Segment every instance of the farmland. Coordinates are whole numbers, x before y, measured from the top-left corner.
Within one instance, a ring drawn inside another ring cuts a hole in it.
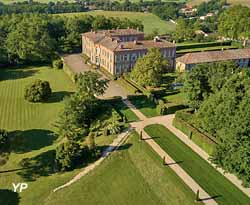
[[[161,34],[167,33],[171,32],[175,30],[175,24],[174,24],[170,22],[161,20],[160,18],[155,15],[150,13],[134,12],[127,12],[109,11],[92,11],[88,12],[80,13],[75,13],[61,14],[59,15],[73,16],[78,15],[76,16],[83,15],[94,15],[92,16],[103,15],[109,17],[129,18],[129,19],[133,20],[137,20],[136,19],[142,22],[144,26],[144,32],[147,34],[149,34],[156,30]]]

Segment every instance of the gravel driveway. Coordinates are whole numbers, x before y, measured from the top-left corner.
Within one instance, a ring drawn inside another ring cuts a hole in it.
[[[73,72],[78,73],[85,72],[90,70],[94,71],[93,70],[89,65],[85,64],[83,59],[81,56],[81,54],[72,54],[70,55],[66,55],[63,57],[65,62]],[[114,80],[110,80],[108,88],[103,96],[100,97],[103,98],[107,98],[115,96],[120,96],[124,99],[126,98],[129,93],[120,85],[115,81]],[[105,78],[107,78],[102,72],[98,72]]]

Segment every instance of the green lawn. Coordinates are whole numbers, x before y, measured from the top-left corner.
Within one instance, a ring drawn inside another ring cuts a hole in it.
[[[145,130],[150,136],[155,137],[155,141],[177,162],[181,162],[179,164],[203,189],[208,192],[208,194],[214,197],[216,201],[220,204],[230,205],[243,204],[250,204],[250,199],[242,192],[236,187],[204,160],[194,152],[166,128],[162,125],[150,125],[145,128]]]
[[[8,161],[4,166],[0,166],[0,205],[14,205],[20,200],[20,205],[25,205],[44,204],[45,199],[54,188],[66,182],[76,174],[79,170],[77,169],[73,171],[64,173],[54,173],[52,157],[54,153],[54,149],[60,140],[55,133],[56,129],[54,125],[60,112],[63,107],[63,97],[74,91],[74,86],[71,82],[66,74],[61,70],[55,70],[45,66],[43,67],[33,67],[21,69],[0,69],[0,127],[8,130],[11,132],[15,132],[17,141],[22,141],[19,145],[13,146]],[[35,79],[40,79],[49,81],[53,91],[52,98],[46,103],[29,103],[24,100],[24,87]],[[29,188],[18,195],[13,192],[12,183],[18,183],[27,181]],[[97,138],[96,143],[99,145],[105,145],[110,144],[114,136],[104,137],[102,136]],[[24,169],[20,163],[26,157],[32,159],[33,164],[30,169]],[[8,203],[11,198],[14,200]]]
[[[134,133],[122,147],[119,151],[115,152],[98,167],[87,175],[83,177],[80,181],[65,189],[50,195],[46,202],[49,205],[74,205],[85,204],[92,205],[96,204],[121,205],[134,204],[138,205],[151,204],[169,204],[173,205],[178,204],[194,204],[194,199],[195,197],[191,190],[183,183],[169,167],[163,167],[161,158],[144,142],[139,142],[138,135]]]
[[[147,117],[153,117],[158,116],[158,113],[156,111],[156,107],[155,103],[154,103],[145,97],[145,98],[136,99],[132,99],[130,100],[133,105],[138,109]]]
[[[128,108],[126,104],[121,101],[121,102],[114,104],[115,109],[119,111],[124,116],[126,116],[127,122],[131,122],[138,121],[139,119],[135,114],[135,113]]]
[[[85,15],[87,14],[95,16],[99,15],[103,15],[109,17],[130,18],[128,19],[135,20],[139,20],[143,23],[144,27],[144,31],[147,35],[148,34],[152,33],[155,29],[159,31],[160,35],[161,34],[172,32],[175,30],[175,24],[173,24],[173,23],[161,20],[160,18],[155,15],[150,13],[134,12],[111,11],[89,11],[91,12],[78,13],[58,14],[61,15],[73,16],[76,15]]]

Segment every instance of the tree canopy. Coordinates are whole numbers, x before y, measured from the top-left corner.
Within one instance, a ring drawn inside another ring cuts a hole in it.
[[[130,78],[142,86],[158,86],[161,84],[162,80],[162,74],[167,72],[168,70],[168,62],[162,55],[159,49],[155,48],[151,48],[148,52],[144,57],[138,59],[132,71],[131,70]]]
[[[249,39],[250,37],[250,8],[238,5],[239,6],[234,6],[226,10],[220,15],[219,20],[218,30],[221,35],[232,39]]]
[[[188,102],[191,107],[196,109],[199,108],[201,103],[212,93],[214,93],[220,90],[223,86],[229,77],[239,69],[233,62],[219,62],[217,63],[204,64],[200,64],[196,66],[189,72],[185,74],[184,86],[183,91],[187,93],[187,96]]]
[[[89,31],[92,29],[102,29],[125,28],[129,27],[143,30],[143,24],[139,21],[133,21],[128,19],[110,18],[102,16],[97,16],[95,17],[86,15],[70,17],[62,16],[55,16],[44,14],[33,14],[17,14],[0,16],[0,45],[1,43],[0,52],[0,66],[25,64],[44,63],[51,63],[52,60],[57,59],[59,53],[64,53],[81,52],[81,33]]]
[[[233,74],[219,91],[211,95],[202,103],[200,108],[196,114],[194,120],[196,127],[209,133],[217,138],[218,144],[212,158],[213,162],[224,168],[224,169],[237,175],[243,180],[244,185],[249,186],[250,184],[250,163],[249,159],[250,153],[250,105],[250,76],[248,71],[244,71]]]

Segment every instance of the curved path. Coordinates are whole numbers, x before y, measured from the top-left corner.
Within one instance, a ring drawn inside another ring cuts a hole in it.
[[[84,168],[81,172],[76,175],[76,176],[66,183],[54,189],[53,192],[59,191],[60,190],[66,187],[67,187],[81,179],[84,176],[99,165],[100,165],[103,160],[112,152],[119,148],[119,147],[127,138],[129,136],[130,130],[126,130],[128,131],[122,133],[118,135],[118,137],[114,139],[113,143],[108,146],[103,152],[101,156],[98,160]]]

